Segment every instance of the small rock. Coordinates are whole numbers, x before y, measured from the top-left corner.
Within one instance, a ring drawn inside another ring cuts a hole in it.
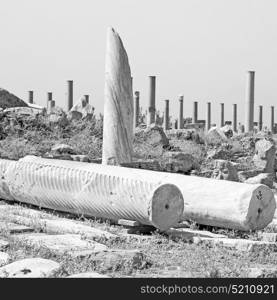
[[[251,177],[244,181],[244,183],[253,184],[262,184],[266,185],[271,188],[273,187],[273,174],[271,173],[262,173],[254,177]]]
[[[7,253],[3,252],[0,252],[0,267],[2,267],[2,266],[7,264],[9,262],[10,258],[10,257]]]
[[[74,274],[67,277],[68,278],[110,278],[109,276],[97,273],[98,272],[88,272],[84,273]]]
[[[145,129],[141,130],[141,129],[135,134],[142,135],[145,142],[145,143],[155,146],[161,145],[161,146],[165,147],[169,145],[169,141],[167,137],[164,132],[163,128],[154,124],[151,124],[150,126]]]
[[[60,269],[60,265],[56,262],[51,260],[40,258],[30,258],[17,261],[0,268],[0,277],[16,278],[31,278],[50,277],[57,271]]]
[[[91,105],[92,104],[87,103],[85,96],[82,96],[79,100],[71,109],[68,114],[68,118],[71,120],[76,120],[85,119],[89,120],[93,118],[95,108]]]
[[[4,250],[9,246],[9,242],[2,240],[0,240],[0,251],[3,250]]]
[[[277,268],[274,266],[258,266],[250,268],[249,268],[247,273],[247,277],[250,278],[277,278]]]
[[[51,149],[51,153],[54,154],[54,153],[59,154],[74,154],[72,155],[76,154],[72,147],[68,145],[64,144],[58,144],[54,145]]]
[[[226,125],[220,128],[220,129],[224,134],[227,138],[229,138],[233,137],[233,133],[232,126],[228,125]]]
[[[179,172],[186,173],[190,171],[194,168],[195,168],[196,163],[194,158],[192,155],[183,153],[181,152],[172,152],[168,151],[163,154],[163,156],[161,162],[161,164],[166,170],[169,169],[168,171]]]
[[[215,168],[212,175],[212,178],[221,180],[238,181],[238,176],[236,168],[234,167],[232,163],[226,160],[215,160],[214,163],[214,168]]]

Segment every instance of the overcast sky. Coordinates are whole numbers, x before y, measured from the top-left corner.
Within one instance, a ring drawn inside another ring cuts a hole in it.
[[[112,26],[120,34],[128,54],[133,78],[134,90],[140,90],[142,106],[146,109],[148,92],[148,75],[157,75],[156,103],[159,110],[163,111],[165,99],[170,99],[170,112],[177,117],[178,107],[178,94],[184,94],[184,116],[192,116],[192,101],[199,101],[199,119],[204,119],[206,114],[206,102],[212,102],[212,122],[219,122],[219,110],[221,101],[225,103],[225,120],[232,119],[232,103],[238,103],[238,121],[244,121],[245,76],[247,70],[256,70],[255,115],[257,117],[258,105],[264,105],[264,122],[269,125],[270,119],[270,106],[274,104],[277,118],[277,40],[277,0],[114,0],[1,0],[0,19],[0,87],[7,89],[27,101],[27,90],[34,90],[34,99],[37,104],[45,105],[47,92],[52,90],[54,99],[59,106],[65,107],[66,80],[74,79],[74,103],[84,94],[90,94],[90,101],[99,113],[103,111],[104,78],[106,31],[108,26]]]

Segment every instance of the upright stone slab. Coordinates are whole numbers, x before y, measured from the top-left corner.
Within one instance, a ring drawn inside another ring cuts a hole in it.
[[[33,104],[33,93],[34,95],[33,91],[28,91],[29,98],[28,96],[29,100],[27,101],[31,104]]]
[[[198,102],[196,101],[194,101],[193,108],[193,123],[197,123],[198,119]]]
[[[155,103],[156,85],[156,77],[154,76],[149,76],[149,103],[148,110],[149,112],[147,120],[147,125],[149,126],[154,123],[155,123],[155,116],[156,108]]]
[[[135,91],[134,96],[135,102],[134,111],[135,109],[134,113],[135,117],[134,128],[136,128],[139,124],[140,107],[140,102],[139,104],[140,97],[140,93],[139,91]]]
[[[109,28],[107,36],[106,61],[105,76],[105,96],[103,134],[103,142],[102,165],[113,164],[118,165],[121,163],[131,162],[132,158],[133,120],[133,97],[131,77],[131,73],[127,54],[120,38],[117,32],[113,28]]]
[[[167,100],[169,99],[165,100],[165,105],[164,120],[164,130],[168,130],[169,128],[169,100]]]
[[[271,106],[271,131],[274,135],[275,132],[274,125],[274,106]]]
[[[259,131],[261,131],[263,127],[263,107],[261,104],[259,107],[259,120],[258,125]]]

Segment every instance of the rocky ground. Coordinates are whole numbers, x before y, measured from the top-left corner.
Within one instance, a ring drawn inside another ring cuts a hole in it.
[[[263,230],[255,232],[244,232],[203,226],[190,221],[180,224],[175,228],[163,233],[157,231],[133,233],[136,228],[50,211],[3,201],[0,201],[0,277],[67,277],[71,276],[90,277],[277,277],[277,223],[276,219]],[[276,193],[276,136],[266,132],[261,132],[250,135],[244,134],[237,135],[228,128],[212,128],[208,134],[192,129],[178,131],[172,130],[165,132],[158,125],[147,128],[140,127],[136,128],[134,143],[134,162],[123,166],[214,178],[213,179],[266,184]],[[102,133],[102,117],[90,116],[89,120],[83,119],[71,120],[58,108],[52,115],[25,113],[10,111],[0,111],[0,158],[17,159],[30,154],[45,157],[101,163]]]

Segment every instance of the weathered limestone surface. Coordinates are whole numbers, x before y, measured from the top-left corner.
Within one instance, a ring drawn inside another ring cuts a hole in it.
[[[113,164],[117,165],[126,162],[131,162],[132,158],[133,128],[133,97],[131,75],[127,54],[125,50],[122,42],[119,36],[114,29],[110,28],[108,30],[106,56],[105,79],[105,95],[103,129],[103,141],[102,164]]]
[[[6,231],[10,233],[11,234],[18,233],[29,232],[33,231],[33,229],[29,227],[22,225],[17,224],[9,222],[5,222],[0,220],[0,232],[2,231]]]
[[[29,259],[25,259],[18,261],[12,263],[0,268],[0,277],[16,278],[31,278],[50,277],[52,276],[54,272],[58,271],[60,268],[60,264],[51,260],[40,258],[27,258]]]
[[[42,247],[56,252],[60,254],[73,252],[77,251],[88,250],[92,250],[97,253],[98,252],[105,251],[108,249],[105,245],[88,240],[82,240],[80,235],[73,234],[51,235],[36,233],[31,234],[19,234],[12,237],[17,241],[19,241],[27,245],[35,247]]]
[[[233,165],[230,161],[224,160],[215,160],[214,162],[214,166],[215,168],[212,175],[212,178],[221,180],[238,181],[238,176],[236,168]]]
[[[10,258],[10,257],[7,253],[3,252],[0,252],[0,267],[7,264],[9,262]]]
[[[180,221],[183,210],[183,198],[179,188],[172,183],[168,184],[163,179],[166,173],[158,173],[151,171],[141,170],[96,164],[67,161],[45,159],[29,156],[16,162],[7,172],[7,179],[10,191],[13,197],[18,201],[35,205],[73,213],[115,220],[122,219],[136,220],[145,225],[153,225],[161,230],[165,230],[173,226]]]
[[[259,251],[267,249],[271,251],[277,251],[277,244],[272,242],[258,241],[249,240],[245,239],[240,239],[220,238],[198,237],[193,238],[195,244],[201,243],[210,244],[208,245],[216,246],[220,246],[225,247],[230,249],[234,249],[240,251],[252,252],[253,251]]]
[[[110,278],[109,276],[105,275],[95,272],[88,272],[84,273],[81,273],[68,276],[67,278]]]

